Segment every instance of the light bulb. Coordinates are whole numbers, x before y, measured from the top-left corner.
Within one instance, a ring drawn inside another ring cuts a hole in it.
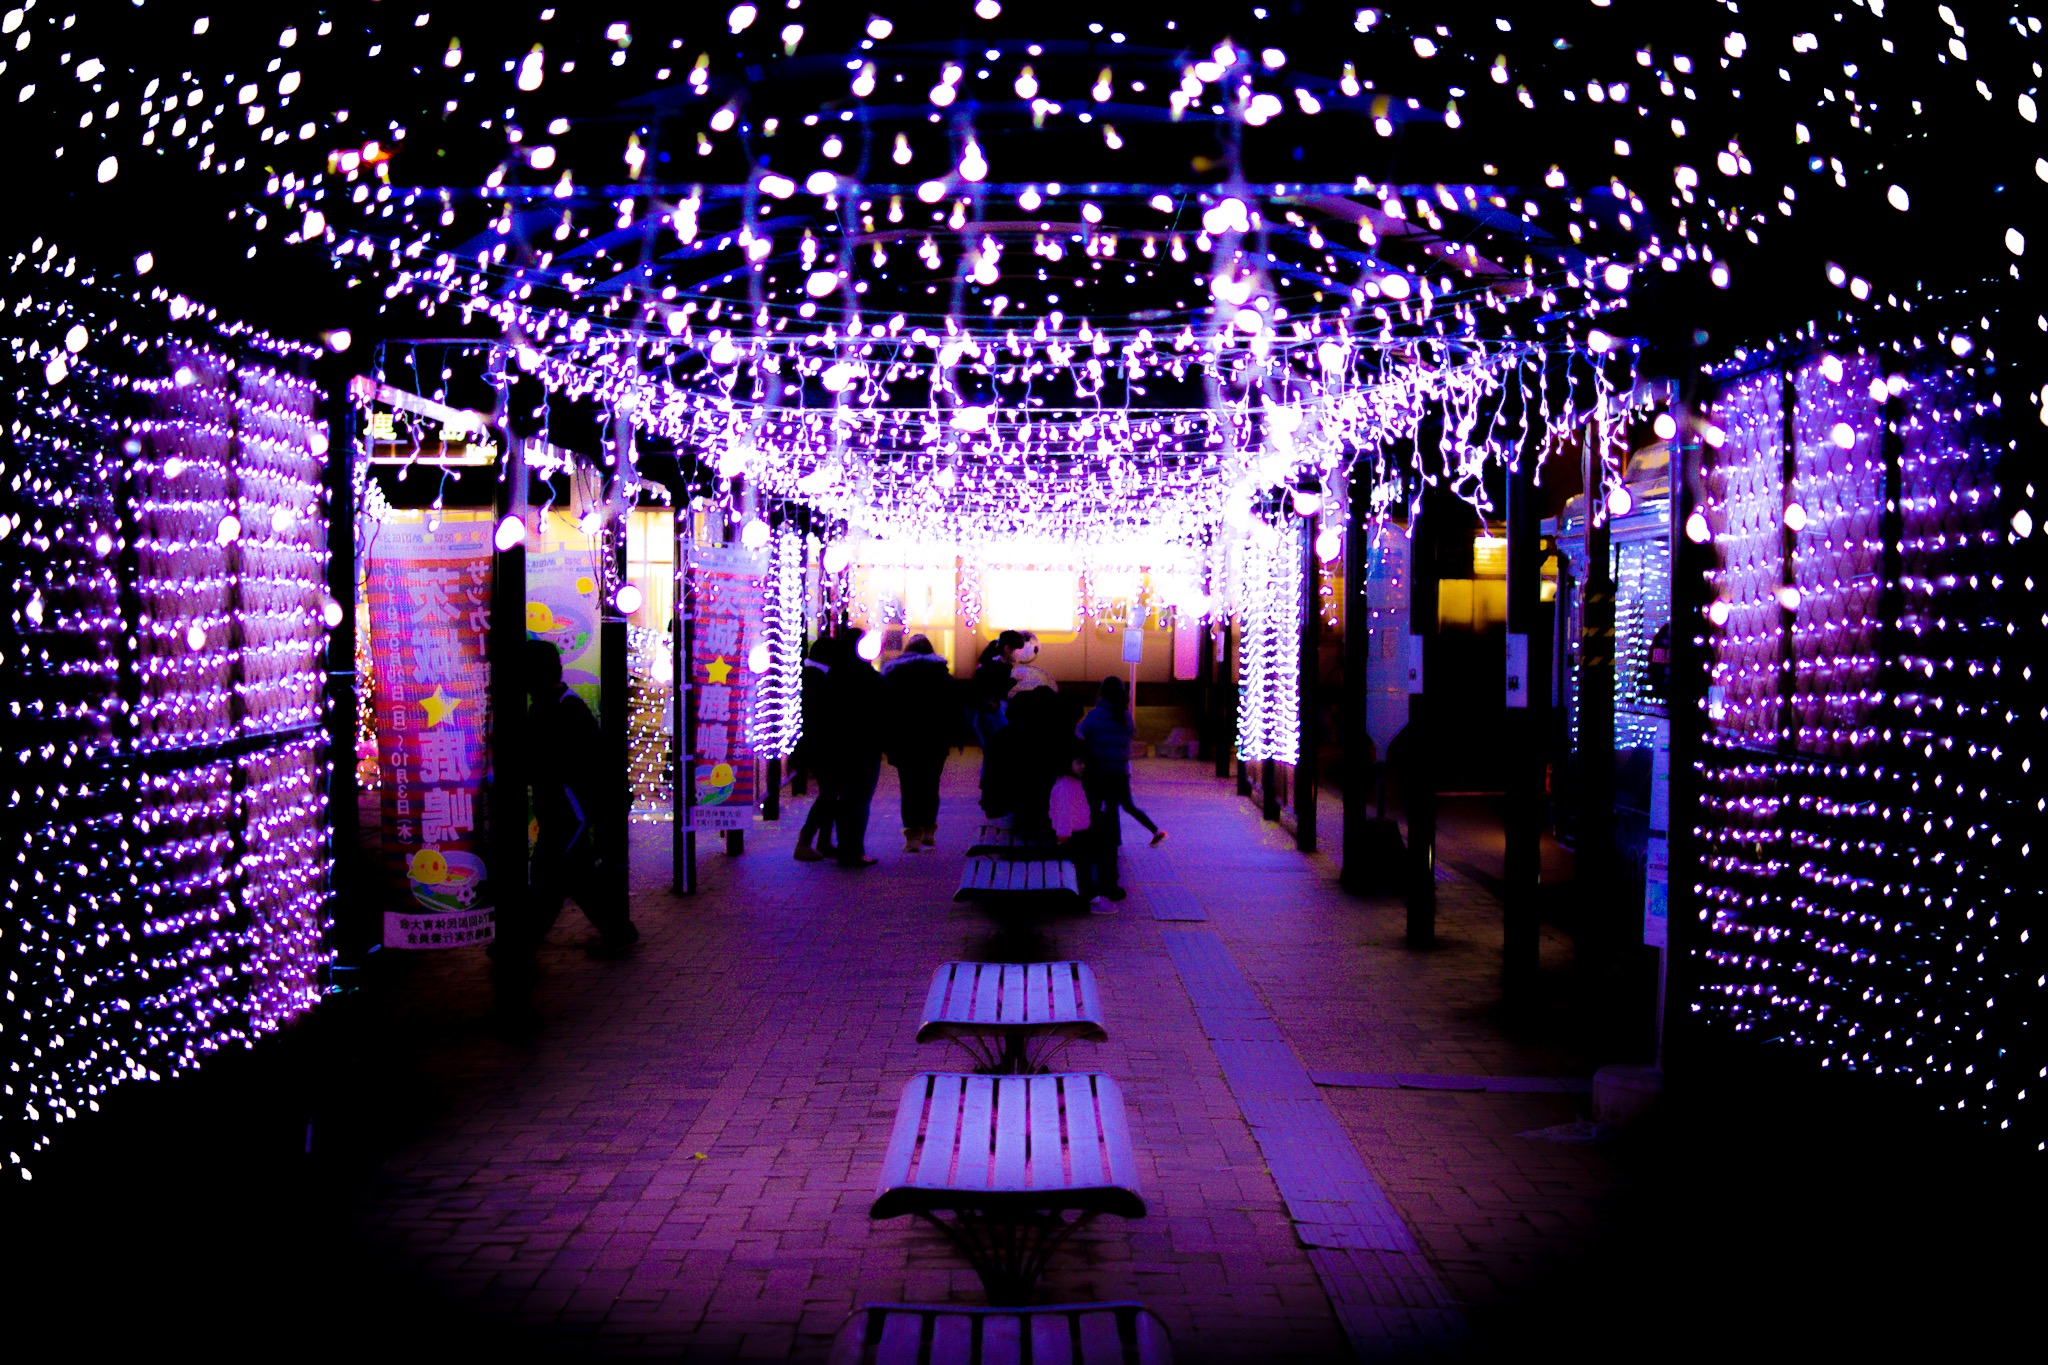
[[[1316,538],[1314,545],[1315,554],[1320,562],[1329,563],[1338,557],[1342,549],[1342,532],[1334,527],[1329,527],[1320,532]]]
[[[861,659],[871,663],[877,659],[882,651],[883,635],[879,629],[871,629],[863,633],[856,647],[857,653]]]
[[[1611,517],[1620,517],[1628,514],[1633,509],[1633,498],[1626,486],[1617,486],[1609,492],[1606,501],[1607,509]]]
[[[771,651],[767,642],[763,641],[755,644],[750,650],[747,659],[749,670],[757,675],[767,673],[772,665]]]
[[[834,542],[826,547],[823,553],[822,562],[825,573],[838,574],[846,569],[850,561],[850,554],[843,542]]]
[[[620,615],[629,616],[639,611],[644,601],[643,592],[634,584],[628,581],[619,587],[614,596],[614,604]]]
[[[502,519],[495,531],[494,542],[499,552],[508,552],[524,543],[527,535],[525,523],[520,517],[508,515]]]
[[[749,520],[742,529],[742,542],[746,548],[752,551],[758,551],[768,544],[771,533],[770,528],[764,520],[756,517]]]
[[[1670,413],[1661,413],[1656,416],[1652,424],[1653,433],[1660,439],[1668,441],[1674,438],[1678,432],[1675,420]]]

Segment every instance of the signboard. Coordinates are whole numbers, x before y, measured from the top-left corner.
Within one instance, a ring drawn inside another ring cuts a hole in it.
[[[1128,627],[1122,632],[1121,651],[1122,662],[1129,664],[1137,664],[1142,661],[1144,633],[1142,627]]]
[[[692,647],[687,684],[687,746],[693,790],[687,825],[691,830],[726,831],[745,828],[751,822],[756,798],[756,762],[751,728],[755,681],[747,661],[754,645],[764,639],[758,558],[740,547],[690,547],[692,583]]]
[[[600,624],[603,610],[598,538],[582,530],[571,512],[550,509],[544,516],[536,513],[530,532],[526,561],[527,583],[526,627],[528,638],[545,640],[557,646],[562,657],[564,681],[598,716],[600,704]]]
[[[493,936],[492,890],[483,856],[487,835],[480,826],[488,773],[485,741],[489,712],[488,634],[492,585],[492,519],[489,513],[443,512],[430,525],[424,511],[389,512],[366,547],[372,665],[375,675],[377,748],[382,792],[381,829],[387,903],[383,945],[403,949],[442,948],[489,942]]]
[[[1526,709],[1529,704],[1529,636],[1525,633],[1509,633],[1506,638],[1506,707],[1513,709]]]
[[[1425,636],[1410,633],[1407,637],[1406,659],[1407,675],[1407,690],[1412,696],[1424,693]]]
[[[1647,845],[1644,916],[1644,943],[1661,949],[1668,946],[1669,867],[1668,862],[1670,763],[1670,721],[1663,719],[1656,722],[1653,740]]]

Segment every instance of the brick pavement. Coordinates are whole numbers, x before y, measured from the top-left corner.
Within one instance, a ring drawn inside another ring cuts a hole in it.
[[[949,900],[972,830],[972,753],[951,763],[938,849],[910,855],[895,848],[891,778],[876,797],[876,868],[857,873],[788,857],[801,802],[749,832],[747,854],[730,860],[705,841],[702,895],[670,896],[667,825],[636,826],[634,899],[645,942],[624,962],[593,961],[577,948],[588,929],[570,911],[545,951],[532,1036],[504,1038],[487,1026],[488,990],[478,954],[423,955],[386,968],[432,1109],[393,1145],[356,1209],[356,1225],[398,1277],[568,1350],[700,1360],[817,1358],[856,1303],[881,1300],[981,1302],[979,1282],[937,1233],[909,1219],[872,1224],[865,1213],[904,1077],[955,1063],[957,1051],[912,1042],[931,968],[941,959],[1010,957],[982,913]],[[1198,933],[1215,939],[1306,1070],[1583,1077],[1602,1061],[1569,1026],[1497,1021],[1498,906],[1462,879],[1442,887],[1439,949],[1415,954],[1401,946],[1401,906],[1345,896],[1326,856],[1305,857],[1199,763],[1141,762],[1139,798],[1172,835],[1160,848],[1126,847],[1134,893],[1119,915],[1066,917],[1048,925],[1032,955],[1087,959],[1097,970],[1112,1041],[1071,1047],[1065,1062],[1115,1074],[1127,1096],[1150,1218],[1101,1219],[1070,1241],[1045,1278],[1044,1301],[1137,1298],[1161,1313],[1184,1360],[1318,1359],[1384,1353],[1418,1338],[1414,1322],[1354,1291],[1379,1272],[1356,1253],[1307,1248],[1169,948],[1168,935]],[[1618,1178],[1607,1150],[1518,1137],[1579,1117],[1583,1096],[1326,1088],[1317,1092],[1422,1254],[1416,1263],[1456,1308],[1475,1313],[1575,1255]],[[1199,910],[1205,922],[1164,921],[1147,912],[1151,886],[1171,914]],[[1561,969],[1565,945],[1546,937],[1546,968]]]

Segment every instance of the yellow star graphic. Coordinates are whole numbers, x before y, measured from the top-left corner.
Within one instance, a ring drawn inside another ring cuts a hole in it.
[[[439,683],[431,694],[419,703],[426,713],[428,729],[447,723],[454,711],[461,699],[448,697]]]
[[[727,683],[734,667],[719,656],[706,666],[707,679],[710,683],[722,685]]]

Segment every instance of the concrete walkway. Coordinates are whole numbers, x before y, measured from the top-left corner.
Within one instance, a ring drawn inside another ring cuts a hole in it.
[[[859,872],[789,858],[800,801],[730,859],[704,839],[700,896],[670,895],[666,824],[636,827],[635,908],[646,939],[627,961],[595,961],[579,949],[588,927],[570,911],[544,952],[538,1026],[527,1040],[494,1036],[479,955],[423,955],[395,964],[402,1033],[419,1039],[419,1081],[440,1096],[441,1111],[383,1162],[355,1219],[395,1275],[560,1342],[599,1352],[704,1359],[818,1359],[849,1310],[868,1301],[982,1301],[979,1282],[941,1238],[907,1219],[874,1225],[865,1214],[902,1081],[914,1071],[959,1065],[957,1053],[912,1042],[931,969],[943,959],[1011,957],[981,912],[950,901],[973,830],[971,752],[950,764],[938,849],[908,855],[895,838],[893,779],[876,796],[875,868]],[[1599,1060],[1564,1040],[1512,1041],[1494,1022],[1499,910],[1484,893],[1456,878],[1442,885],[1442,948],[1418,955],[1401,947],[1401,907],[1346,897],[1327,857],[1305,857],[1201,763],[1141,762],[1138,797],[1172,837],[1124,851],[1133,894],[1118,913],[1052,921],[1027,955],[1087,959],[1099,975],[1112,1041],[1070,1049],[1066,1065],[1109,1071],[1124,1087],[1152,1216],[1136,1223],[1104,1217],[1068,1245],[1041,1285],[1044,1302],[1138,1298],[1164,1317],[1184,1360],[1332,1359],[1455,1341],[1468,1311],[1571,1253],[1615,1179],[1603,1148],[1516,1136],[1574,1122],[1584,1096],[1447,1089],[1461,1077],[1585,1078]],[[1213,1026],[1214,981],[1185,967],[1194,939],[1270,1024],[1256,1056]],[[1379,1244],[1348,1245],[1318,1220],[1340,1201],[1379,1197],[1391,1212]],[[1437,1088],[1315,1087],[1302,1074],[1407,1074]],[[1262,1085],[1302,1101],[1277,1117]],[[1562,967],[1565,945],[1546,939],[1547,965]],[[1317,1140],[1336,1165],[1302,1156]]]

